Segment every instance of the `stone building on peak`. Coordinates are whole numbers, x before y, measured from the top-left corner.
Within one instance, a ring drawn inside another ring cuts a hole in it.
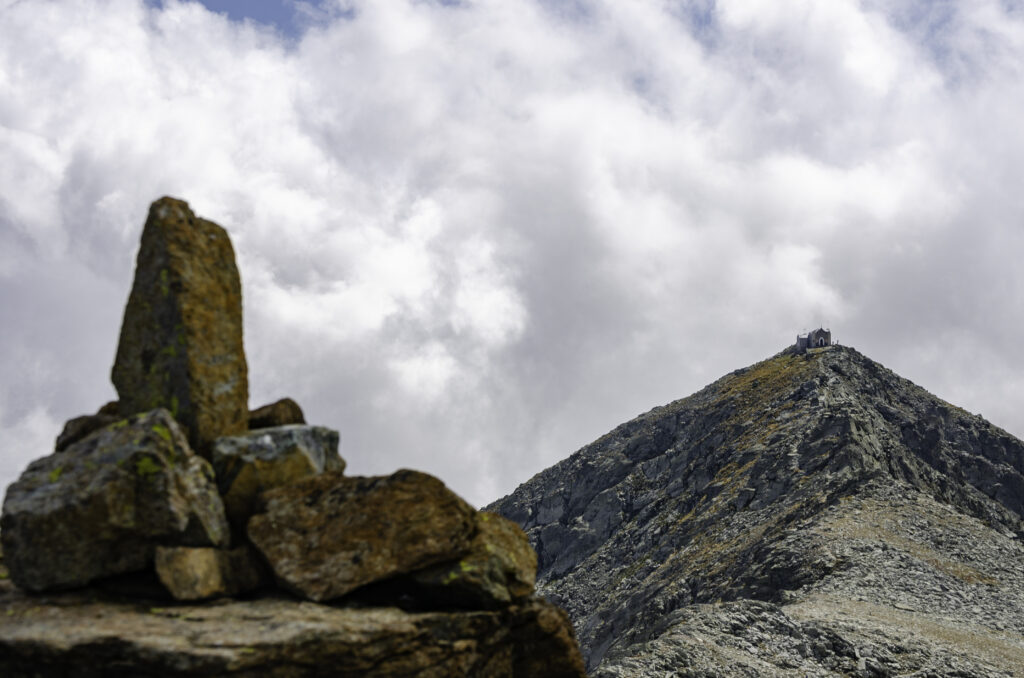
[[[797,335],[796,348],[799,350],[805,350],[809,348],[814,348],[830,346],[832,342],[830,329],[819,328],[809,332],[804,335]]]

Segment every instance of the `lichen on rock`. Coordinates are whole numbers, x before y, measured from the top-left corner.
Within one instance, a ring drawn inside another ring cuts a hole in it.
[[[205,457],[214,438],[243,433],[248,429],[248,377],[242,337],[241,285],[230,240],[222,227],[194,215],[186,202],[164,197],[152,204],[143,232],[132,289],[125,311],[112,378],[120,398],[120,414],[125,416],[163,406],[186,428],[190,444]]]
[[[16,585],[34,591],[80,586],[105,576],[141,570],[151,564],[155,548],[160,545],[226,545],[229,531],[210,465],[192,452],[182,430],[166,410],[158,409],[103,428],[60,452],[35,460],[7,490],[0,521],[6,564]]]
[[[468,552],[476,528],[474,509],[431,475],[403,469],[387,477],[346,477],[338,473],[325,473],[264,493],[264,509],[249,520],[247,536],[268,561],[281,586],[314,601],[334,600],[364,585],[442,562],[459,558]]]
[[[497,514],[478,512],[476,516],[477,531],[468,552],[457,560],[437,564],[410,574],[417,597],[441,605],[474,609],[496,609],[533,594],[538,559],[525,534],[519,526]]]

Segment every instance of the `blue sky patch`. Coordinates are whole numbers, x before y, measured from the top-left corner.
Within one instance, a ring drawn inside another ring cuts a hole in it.
[[[227,15],[230,20],[239,22],[247,19],[273,27],[281,33],[291,37],[297,37],[309,21],[309,14],[303,12],[301,6],[316,9],[322,5],[322,0],[313,0],[306,2],[298,2],[294,0],[197,0],[211,11]],[[159,7],[164,4],[162,0],[146,0],[147,5]]]

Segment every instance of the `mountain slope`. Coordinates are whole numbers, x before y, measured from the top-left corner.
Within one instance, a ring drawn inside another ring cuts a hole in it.
[[[802,354],[792,350],[726,376],[692,396],[637,416],[488,507],[523,525],[539,555],[539,591],[570,611],[591,671],[600,676],[689,675],[895,675],[923,670],[922,675],[1012,675],[1024,662],[1024,444],[991,424],[943,401],[847,347],[835,346]]]

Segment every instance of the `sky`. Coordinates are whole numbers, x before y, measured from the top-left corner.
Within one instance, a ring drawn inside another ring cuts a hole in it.
[[[109,376],[147,206],[164,194],[187,200],[196,213],[225,227],[233,239],[242,279],[251,406],[295,397],[311,422],[336,428],[349,474],[372,475],[411,467],[433,473],[476,506],[487,504],[622,422],[786,348],[798,332],[825,324],[837,338],[934,393],[1020,436],[1024,434],[1024,265],[1024,193],[1020,179],[1024,148],[1024,9],[1001,0],[532,0],[253,2],[105,0],[0,0],[0,487],[11,483],[30,460],[49,454],[64,422],[116,398]]]

